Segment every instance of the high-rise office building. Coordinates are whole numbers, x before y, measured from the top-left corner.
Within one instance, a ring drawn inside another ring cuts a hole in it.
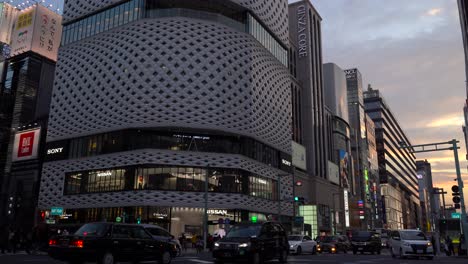
[[[375,195],[380,192],[378,189],[379,183],[376,160],[377,156],[375,153],[375,124],[365,113],[363,94],[363,84],[362,75],[358,68],[345,69],[347,84],[349,111],[349,117],[351,128],[351,145],[353,161],[354,189],[354,194],[351,199],[352,217],[353,220],[352,225],[363,229],[374,228],[381,225],[378,219],[379,210],[377,205],[379,204],[380,195]]]
[[[384,227],[391,229],[414,228],[420,227],[420,213],[418,183],[416,173],[415,155],[406,148],[401,148],[402,145],[411,146],[410,142],[404,131],[381,94],[379,90],[374,90],[369,86],[368,90],[364,92],[364,100],[365,110],[368,115],[375,123],[375,131],[379,169],[379,176],[381,192],[384,199],[383,203],[386,213],[382,215],[383,219]]]
[[[172,234],[201,234],[205,191],[208,192],[209,222],[223,218],[238,222],[255,217],[259,220],[274,218],[279,213],[284,216],[292,216],[291,198],[292,194],[291,159],[291,87],[288,66],[288,50],[287,1],[203,0],[123,0],[103,1],[76,0],[64,2],[64,32],[57,67],[47,138],[48,161],[44,163],[39,201],[42,209],[63,208],[70,217],[67,221],[121,220],[128,222],[138,221],[157,223],[170,229]],[[209,225],[210,234],[217,225]]]
[[[468,0],[458,0],[458,4],[460,21],[465,58],[465,77],[467,81],[468,79]],[[465,140],[465,146],[468,151],[468,84],[465,80],[466,99],[465,104],[463,111],[464,111],[464,115],[465,125],[464,124],[463,129]],[[465,159],[468,160],[468,153],[466,153]]]
[[[14,26],[11,31],[11,57],[6,59],[6,65],[2,74],[2,83],[0,95],[0,152],[7,154],[0,157],[1,210],[0,215],[1,223],[14,223],[27,231],[34,225],[37,218],[37,198],[39,190],[40,174],[44,156],[45,140],[55,69],[55,62],[61,34],[61,16],[42,5],[35,4],[22,10],[17,10],[17,14],[11,16],[15,17]]]
[[[327,63],[323,65],[325,104],[327,115],[326,123],[329,154],[328,161],[328,180],[339,188],[334,192],[340,194],[333,197],[335,205],[332,209],[334,217],[332,219],[334,232],[344,233],[349,227],[353,228],[352,221],[352,213],[344,211],[344,201],[343,197],[344,189],[352,189],[352,182],[351,167],[346,166],[347,159],[350,159],[351,148],[350,139],[351,129],[348,120],[348,108],[346,79],[344,71],[337,65],[333,63]],[[350,224],[346,225],[349,220]]]
[[[436,211],[435,205],[433,184],[431,164],[426,160],[417,160],[416,163],[417,172],[421,205],[422,218],[421,219],[423,229],[429,232],[435,231],[435,226],[437,222],[436,217],[435,211]]]

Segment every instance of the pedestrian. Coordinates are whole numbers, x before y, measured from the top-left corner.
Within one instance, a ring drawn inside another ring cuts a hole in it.
[[[450,255],[455,254],[454,251],[454,247],[452,239],[447,235],[446,239],[445,240],[446,248],[446,252],[447,256],[452,256]]]
[[[9,250],[8,249],[9,231],[7,226],[5,225],[4,225],[0,227],[0,243],[1,253],[4,254],[5,254],[5,250]]]
[[[196,236],[199,238],[197,238],[196,247],[197,253],[198,255],[201,251],[202,253],[203,247],[203,243],[204,245],[203,241],[200,236]]]
[[[181,247],[185,250],[183,251],[187,251],[186,238],[184,233],[181,233],[183,234],[179,237],[179,241],[181,245]]]
[[[436,255],[437,251],[436,249],[436,245],[435,241],[436,242],[435,238],[435,234],[433,234],[431,238],[431,242],[434,250],[433,251],[433,255]]]
[[[192,247],[192,248],[196,248],[197,239],[197,235],[193,235],[191,239]]]

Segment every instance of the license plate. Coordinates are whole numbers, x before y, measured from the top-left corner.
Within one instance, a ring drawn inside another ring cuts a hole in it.
[[[363,248],[361,247],[359,247],[358,250],[363,250]]]
[[[417,250],[418,255],[419,254],[422,254],[423,252],[423,250]]]

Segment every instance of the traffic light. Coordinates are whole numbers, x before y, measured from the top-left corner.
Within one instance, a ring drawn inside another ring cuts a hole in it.
[[[294,198],[294,202],[295,202],[302,205],[306,202],[305,201],[304,197],[300,197],[296,196]]]
[[[141,217],[139,217],[141,216],[137,217],[137,224],[141,224]]]
[[[257,216],[252,216],[251,219],[252,224],[253,223],[257,223]]]
[[[459,191],[459,187],[457,185],[453,185],[451,189],[453,193],[452,194],[453,197],[452,200],[454,204],[454,208],[456,209],[460,209],[461,208],[460,204],[461,200]]]

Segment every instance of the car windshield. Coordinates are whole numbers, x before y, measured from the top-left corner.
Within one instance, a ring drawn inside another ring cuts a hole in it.
[[[426,236],[422,232],[418,231],[404,231],[406,232],[401,232],[401,239],[404,240],[427,240]]]
[[[241,238],[256,237],[260,234],[261,226],[259,225],[254,225],[252,226],[235,226],[227,233],[226,238]]]
[[[302,241],[302,236],[298,236],[290,235],[292,236],[288,236],[288,240],[291,241]]]
[[[323,238],[322,238],[321,242],[330,243],[328,242],[333,242],[337,240],[337,238],[333,236],[328,236]]]
[[[100,223],[89,223],[91,224],[86,224],[84,225],[75,232],[74,235],[83,236],[103,236],[105,235],[107,231],[109,226],[108,224]]]
[[[352,241],[366,241],[370,240],[373,234],[374,233],[362,231],[360,232],[356,232],[352,233]]]

